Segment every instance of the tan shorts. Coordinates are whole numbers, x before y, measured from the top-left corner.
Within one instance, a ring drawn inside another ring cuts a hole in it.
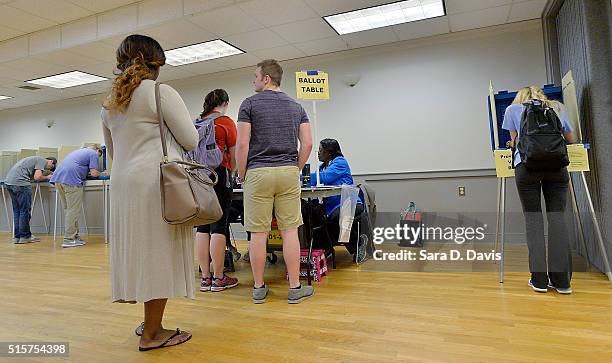
[[[271,230],[272,210],[276,218],[279,230],[285,230],[296,229],[303,224],[300,199],[301,189],[299,177],[300,173],[297,166],[281,166],[279,167],[265,167],[248,170],[243,184],[244,196],[244,218],[246,230],[252,232],[267,232]]]

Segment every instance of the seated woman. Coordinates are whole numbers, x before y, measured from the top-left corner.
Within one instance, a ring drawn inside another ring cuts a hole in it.
[[[321,140],[318,151],[318,158],[322,163],[319,167],[319,175],[320,183],[324,185],[354,185],[349,164],[342,154],[340,146],[337,140],[328,138]],[[339,223],[341,195],[323,198],[324,207],[327,218],[327,228],[329,236],[334,243],[338,241],[340,232]],[[359,239],[357,235],[357,223],[354,222],[349,243],[345,245],[347,249],[354,257],[358,261],[362,261],[365,257],[365,244],[357,249],[357,244]],[[360,197],[356,206],[355,215],[356,220],[364,211],[363,203]],[[311,176],[311,185],[316,185],[316,176],[313,172]],[[359,250],[359,256],[355,255]]]

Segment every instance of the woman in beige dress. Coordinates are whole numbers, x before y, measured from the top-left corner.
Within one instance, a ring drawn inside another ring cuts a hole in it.
[[[139,347],[141,351],[180,344],[192,338],[190,332],[162,329],[162,320],[167,298],[180,297],[195,298],[193,237],[191,228],[171,226],[163,221],[161,213],[159,164],[163,156],[155,100],[155,80],[158,76],[160,67],[165,64],[165,55],[159,43],[150,37],[139,35],[130,35],[122,42],[117,51],[117,67],[121,72],[113,82],[111,93],[105,102],[102,114],[104,136],[107,148],[113,160],[112,170],[110,256],[113,302],[144,303],[144,322]],[[174,161],[182,158],[183,150],[192,150],[198,145],[198,135],[186,106],[177,92],[167,85],[160,85],[162,111],[171,134],[167,139],[169,158]]]

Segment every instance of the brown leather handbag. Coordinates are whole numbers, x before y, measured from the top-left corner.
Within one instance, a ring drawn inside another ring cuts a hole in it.
[[[222,210],[213,187],[218,181],[218,175],[208,166],[189,161],[169,161],[165,136],[168,131],[172,135],[165,122],[161,106],[161,100],[159,87],[160,83],[155,84],[155,94],[157,113],[160,129],[160,134],[163,152],[163,159],[160,163],[160,183],[162,215],[167,224],[185,226],[194,226],[210,224],[219,220],[222,216]],[[208,171],[215,181],[213,182],[205,171]]]

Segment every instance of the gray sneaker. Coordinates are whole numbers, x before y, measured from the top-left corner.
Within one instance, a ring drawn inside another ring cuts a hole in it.
[[[297,304],[304,300],[309,298],[313,296],[314,294],[314,288],[311,286],[303,286],[303,285],[298,289],[291,289],[290,287],[288,294],[288,303],[291,304]]]
[[[63,248],[77,247],[85,245],[85,241],[80,240],[76,240],[64,239],[62,245]]]
[[[29,243],[40,242],[40,238],[37,237],[33,235],[29,236],[31,237],[26,238],[22,237],[19,241],[18,244],[24,244]]]
[[[12,238],[13,243],[18,244],[20,243],[20,238]]]
[[[255,304],[261,304],[265,302],[265,299],[269,291],[269,289],[267,285],[262,286],[264,287],[258,288],[253,287],[252,297],[254,305]]]
[[[548,288],[550,288],[555,290],[560,294],[571,294],[573,291],[571,287],[564,288],[553,286],[549,281]]]

